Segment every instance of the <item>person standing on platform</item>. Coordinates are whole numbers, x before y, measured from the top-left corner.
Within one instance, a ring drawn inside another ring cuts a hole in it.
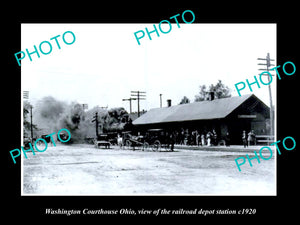
[[[256,137],[254,133],[254,130],[251,130],[248,134],[248,145],[250,146],[251,145],[255,145],[255,139]]]
[[[230,137],[229,132],[227,132],[225,138],[225,144],[228,148],[230,145]]]
[[[200,134],[197,130],[196,132],[196,145],[199,146],[200,144]]]
[[[176,137],[173,131],[170,135],[170,140],[169,138],[170,142],[171,148],[170,146],[172,152],[173,150],[174,152],[174,146],[176,139]]]
[[[218,142],[217,144],[217,134],[215,130],[216,129],[213,129],[212,138],[213,142],[211,143],[215,146],[217,146]]]
[[[248,147],[248,145],[246,131],[244,130],[242,135],[242,139],[244,147],[244,148]]]
[[[205,146],[205,136],[203,132],[201,135],[201,145],[204,146]]]
[[[212,134],[209,130],[206,136],[207,142],[207,146],[211,146],[211,140]]]

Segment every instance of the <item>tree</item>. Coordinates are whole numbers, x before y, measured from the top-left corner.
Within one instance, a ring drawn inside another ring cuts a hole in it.
[[[206,85],[200,85],[199,88],[200,88],[199,95],[196,95],[195,98],[195,102],[204,101],[206,99],[207,93],[208,92],[207,89]]]
[[[230,95],[231,90],[226,86],[223,84],[221,80],[218,80],[218,82],[215,86],[211,85],[210,87],[210,91],[211,91],[215,92],[215,95],[217,99],[231,97],[231,93]]]
[[[208,91],[206,85],[200,85],[199,88],[200,88],[199,95],[196,95],[195,98],[195,102],[199,101],[203,101],[207,99],[207,93],[210,92],[214,92],[215,94],[215,98],[218,99],[224,98],[231,97],[231,93],[230,95],[231,90],[226,86],[223,84],[221,80],[218,80],[217,84],[215,85],[211,84],[208,89]]]
[[[190,99],[188,99],[185,95],[181,100],[179,104],[186,104],[190,103]]]
[[[31,129],[31,123],[27,120],[30,120],[31,119],[26,117],[30,117],[30,110],[31,112],[30,108],[34,107],[27,101],[24,101],[23,108],[23,133],[24,137],[30,137]],[[32,124],[33,131],[38,131],[38,128],[36,124]]]

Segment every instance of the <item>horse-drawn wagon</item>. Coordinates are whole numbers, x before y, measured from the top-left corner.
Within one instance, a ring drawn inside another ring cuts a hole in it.
[[[140,148],[143,150],[145,150],[160,151],[163,147],[165,150],[169,150],[169,149],[173,150],[174,149],[170,148],[172,145],[172,136],[170,137],[168,133],[161,129],[150,129],[144,134],[146,135],[133,135],[130,131],[124,132],[123,133],[123,146],[127,149],[132,149],[134,150]],[[173,146],[174,148],[174,144],[173,142]]]
[[[144,136],[140,135],[134,135],[129,131],[127,131],[122,133],[123,135],[123,145],[125,149],[131,149],[135,150],[141,148],[139,149],[146,150],[149,148],[149,144],[144,140]]]

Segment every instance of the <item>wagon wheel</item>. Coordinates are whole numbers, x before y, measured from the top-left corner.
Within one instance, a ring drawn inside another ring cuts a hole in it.
[[[143,150],[142,148],[143,151],[149,149],[150,146],[148,142],[144,142],[143,145]]]
[[[131,150],[130,149],[132,145],[132,144],[130,140],[126,140],[125,143],[125,149]]]
[[[157,151],[160,150],[161,146],[161,144],[159,140],[155,140],[157,141],[154,141],[152,148],[153,151]]]

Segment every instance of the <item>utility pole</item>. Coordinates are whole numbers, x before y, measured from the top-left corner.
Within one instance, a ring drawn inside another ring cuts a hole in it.
[[[95,122],[96,128],[96,137],[98,140],[98,125],[99,127],[98,122],[98,112],[96,112],[93,118],[95,118],[91,121],[94,122]]]
[[[160,108],[162,108],[162,94],[160,94]]]
[[[130,107],[130,115],[132,112],[132,100],[137,100],[137,98],[131,98],[127,99],[122,99],[122,101],[129,101]]]
[[[31,142],[33,142],[33,131],[32,116],[32,107],[33,109],[32,104],[31,106],[29,102],[30,112],[30,124],[31,138]],[[29,91],[23,91],[23,99],[29,99]]]
[[[31,123],[30,121],[31,129],[31,142],[33,142],[33,130],[32,117],[32,108],[33,108],[30,104],[30,113]]]
[[[140,91],[131,91],[131,97],[135,97],[137,98],[138,106],[138,118],[140,115],[140,100],[146,100],[145,96],[146,97],[145,93],[146,95],[146,92]]]
[[[98,107],[102,109],[105,110],[103,109],[107,110],[108,109],[108,105],[104,107],[100,107],[100,106]]]
[[[269,77],[270,66],[274,66],[275,65],[270,63],[271,61],[275,61],[274,59],[270,59],[270,55],[268,52],[266,58],[257,58],[257,60],[263,60],[267,62],[265,63],[260,63],[257,65],[262,65],[266,66],[266,69],[258,69],[260,70],[267,71],[268,73],[268,75],[264,74],[261,75],[268,76],[268,82],[270,83],[270,75]],[[270,109],[270,131],[271,135],[274,135],[274,122],[273,107],[271,91],[271,85],[269,84],[268,86],[269,90]],[[274,76],[273,74],[272,76]]]
[[[88,109],[88,104],[82,104],[83,110]]]
[[[29,91],[23,91],[23,99],[29,99]]]

